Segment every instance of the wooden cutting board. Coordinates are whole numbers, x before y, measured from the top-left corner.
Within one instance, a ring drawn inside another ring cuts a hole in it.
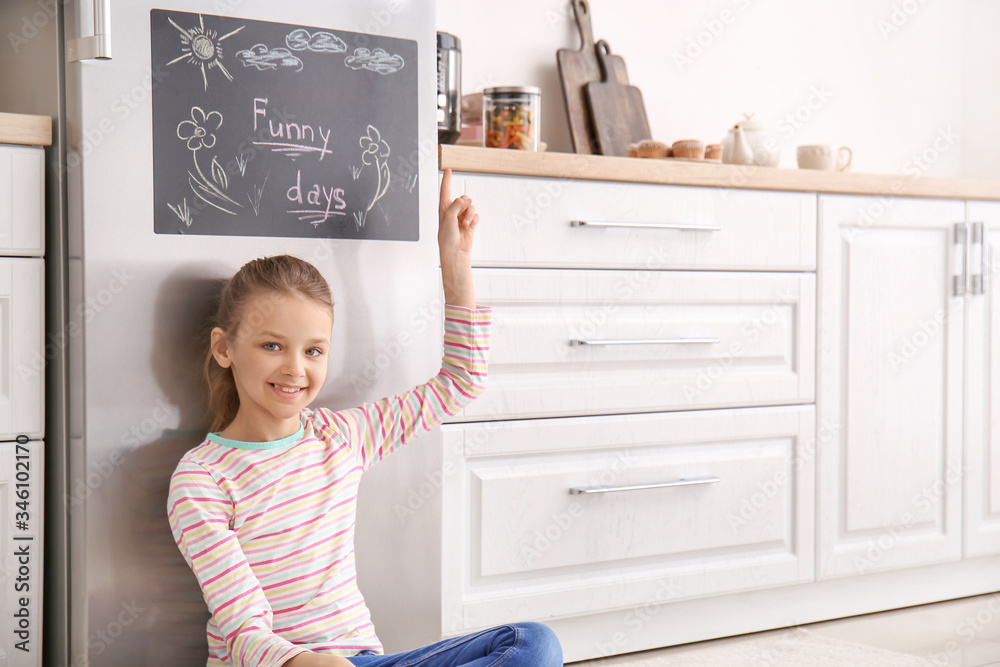
[[[602,80],[601,70],[595,46],[591,23],[589,0],[570,0],[581,37],[582,44],[580,50],[562,49],[557,50],[557,63],[567,111],[568,121],[573,147],[576,153],[592,154],[596,152],[593,132],[584,89],[585,84]]]
[[[627,145],[651,138],[643,100],[639,89],[628,84],[627,72],[623,60],[617,56],[613,56],[607,43],[602,39],[596,46],[596,54],[601,66],[602,80],[585,83],[585,96],[590,112],[593,131],[595,152],[602,155],[627,156]]]

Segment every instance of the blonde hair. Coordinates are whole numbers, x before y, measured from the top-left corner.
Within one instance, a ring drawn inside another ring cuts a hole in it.
[[[310,263],[288,254],[256,259],[246,263],[223,287],[212,327],[220,327],[228,338],[247,322],[248,308],[254,300],[266,295],[303,295],[329,307],[332,316],[333,301],[328,284],[320,272]],[[209,391],[209,408],[212,419],[211,432],[219,432],[226,428],[235,418],[240,406],[239,397],[231,368],[224,368],[216,362],[210,345],[204,364],[204,372]],[[258,302],[250,318],[264,312],[273,302]]]

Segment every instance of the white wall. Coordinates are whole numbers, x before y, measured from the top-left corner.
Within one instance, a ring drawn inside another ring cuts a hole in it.
[[[1000,3],[995,0],[964,0],[966,11],[966,21],[964,37],[964,79],[966,83],[962,100],[964,138],[966,148],[963,152],[962,176],[981,178],[1000,178],[1000,96],[1000,41],[997,37],[997,32],[1000,27]]]
[[[804,143],[831,143],[853,147],[855,172],[917,174],[958,177],[1000,178],[1000,161],[995,158],[1000,142],[1000,95],[996,81],[1000,79],[1000,4],[994,0],[842,0],[832,3],[785,0],[590,0],[595,39],[604,38],[627,63],[631,82],[642,90],[652,135],[669,143],[686,137],[718,142],[744,112],[754,112],[782,141],[781,167],[796,167],[795,146]],[[581,46],[568,0],[507,0],[502,3],[437,0],[437,28],[460,36],[463,48],[463,92],[471,92],[492,85],[539,85],[543,89],[542,139],[554,151],[572,151],[555,57],[556,50]]]

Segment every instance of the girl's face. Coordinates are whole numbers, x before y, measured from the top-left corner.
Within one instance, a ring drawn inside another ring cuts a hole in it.
[[[236,439],[262,441],[279,439],[295,432],[299,424],[299,412],[316,398],[325,380],[332,327],[332,315],[328,306],[302,295],[262,292],[246,303],[238,329],[227,336],[220,327],[212,331],[212,349],[218,363],[232,369],[240,400],[239,410],[234,422],[224,430]]]

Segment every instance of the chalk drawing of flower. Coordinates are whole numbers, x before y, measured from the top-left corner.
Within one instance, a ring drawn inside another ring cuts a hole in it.
[[[213,111],[206,115],[200,107],[193,107],[191,111],[192,120],[183,120],[177,127],[177,136],[181,139],[186,141],[189,150],[196,151],[203,147],[212,148],[215,144],[216,138],[213,132],[221,127],[223,117],[219,112]]]
[[[374,127],[369,125],[367,129],[369,134],[360,138],[359,142],[364,151],[362,161],[367,165],[377,164],[378,159],[388,157],[390,153],[390,149],[387,143],[381,139],[379,131]]]
[[[366,165],[375,167],[378,175],[378,181],[373,199],[366,209],[370,211],[377,201],[385,195],[388,189],[390,181],[390,171],[386,159],[390,154],[389,145],[381,139],[380,132],[372,125],[367,126],[367,135],[360,137],[359,142],[363,150],[362,157],[362,162]]]
[[[242,205],[227,196],[224,191],[228,186],[228,177],[218,160],[218,156],[212,156],[210,172],[213,178],[206,177],[198,162],[198,152],[204,148],[209,149],[215,146],[216,138],[214,132],[222,126],[223,116],[217,111],[207,112],[196,106],[191,108],[191,120],[183,120],[177,125],[176,132],[179,139],[186,142],[187,149],[191,151],[196,174],[188,170],[189,184],[194,194],[208,204],[226,213],[236,215],[231,206],[242,208]]]

